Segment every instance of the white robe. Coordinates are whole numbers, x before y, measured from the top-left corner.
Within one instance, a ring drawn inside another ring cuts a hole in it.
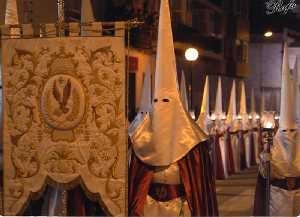
[[[292,132],[288,131],[285,132],[279,129],[274,139],[274,144],[271,150],[271,177],[278,179],[284,179],[287,177],[300,177],[300,131],[298,130]],[[300,213],[300,189],[289,191],[275,186],[271,186],[270,214],[277,216],[298,216]]]
[[[172,200],[165,202],[160,202],[155,200],[151,196],[147,195],[147,199],[144,208],[144,216],[147,217],[163,217],[161,216],[168,217],[178,216],[190,217],[191,215],[187,200],[184,198],[176,198]],[[166,167],[160,169],[162,170],[156,170],[154,174],[152,182],[154,183],[158,183],[176,185],[181,183],[178,164],[176,163]]]
[[[274,186],[271,186],[271,190],[270,211],[270,216],[296,216],[300,215],[300,190],[296,190],[290,191]]]
[[[241,171],[240,164],[240,148],[238,140],[238,134],[233,134],[229,135],[231,136],[231,142],[233,153],[234,164],[235,172],[238,173]]]
[[[225,123],[222,122],[224,121],[216,119],[215,124],[211,132],[211,135],[221,135],[219,139],[219,146],[221,154],[223,170],[224,170],[224,175],[226,179],[229,176],[228,173],[227,165],[228,161],[228,151],[226,146],[225,135],[226,131],[226,127]]]
[[[259,137],[259,133],[258,131],[254,131],[253,133],[254,139],[254,144],[255,150],[254,148],[255,152],[255,160],[258,165],[260,162],[259,156],[260,154],[260,144]]]
[[[227,166],[228,162],[228,151],[226,145],[225,139],[225,135],[224,135],[219,138],[220,152],[221,150],[222,163],[224,170],[224,175],[226,179],[229,176],[228,171],[228,164]]]
[[[246,164],[247,168],[250,168],[251,166],[251,154],[252,156],[251,149],[251,145],[250,132],[248,131],[247,133],[243,135],[244,137],[245,146],[246,158]]]

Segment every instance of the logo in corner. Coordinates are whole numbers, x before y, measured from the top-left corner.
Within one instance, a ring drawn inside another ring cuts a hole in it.
[[[265,2],[266,10],[266,14],[269,15],[277,13],[281,13],[285,15],[285,14],[289,13],[287,12],[294,9],[297,7],[296,0],[268,0]]]

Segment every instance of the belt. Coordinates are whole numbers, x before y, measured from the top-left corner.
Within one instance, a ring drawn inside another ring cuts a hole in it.
[[[250,130],[241,130],[242,134],[247,134],[249,131]]]
[[[237,135],[239,131],[233,131],[235,132],[229,131],[229,134],[232,135]]]
[[[290,177],[292,178],[279,179],[275,179],[271,181],[271,185],[287,190],[292,191],[290,190],[295,190],[300,188],[300,177]]]
[[[176,185],[165,184],[157,183],[152,183],[150,186],[150,188],[148,194],[150,196],[157,201],[164,202],[172,200],[184,196],[184,188],[182,184]]]

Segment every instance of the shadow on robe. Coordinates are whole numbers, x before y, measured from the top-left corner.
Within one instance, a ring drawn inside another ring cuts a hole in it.
[[[231,175],[235,173],[236,172],[235,169],[233,153],[233,149],[231,140],[231,136],[229,130],[227,132],[226,139],[227,155],[228,163],[227,161],[227,166],[228,174]]]
[[[255,166],[256,164],[255,144],[254,133],[253,131],[249,131],[250,135],[250,154],[251,158],[250,161],[252,166]]]
[[[67,216],[108,216],[101,207],[99,203],[97,202],[91,201],[86,195],[81,186],[78,186],[73,189],[66,191],[68,192],[67,197]],[[44,205],[45,207],[45,203],[49,203],[45,196],[45,193],[49,191],[54,190],[51,186],[47,186],[42,197],[38,198],[40,199],[30,201],[30,202],[23,214],[23,215],[28,216],[38,216],[45,215],[43,208]],[[62,204],[57,204],[60,205]]]
[[[225,173],[224,168],[221,151],[220,144],[220,137],[222,137],[218,135],[214,135],[212,141],[213,139],[213,144],[212,142],[213,147],[212,151],[213,151],[212,155],[212,159],[215,178],[221,180],[225,179]]]
[[[192,216],[218,216],[218,210],[215,185],[215,181],[213,175],[211,160],[209,156],[209,143],[206,141],[199,144],[191,150],[187,155],[177,162],[179,167],[181,179],[184,189],[185,196],[190,208]],[[133,151],[129,173],[129,203],[128,208],[129,212],[129,216],[143,216],[144,212],[144,207],[151,183],[155,168],[154,166],[150,166],[139,160]]]
[[[255,193],[254,201],[253,216],[266,216],[267,214],[267,210],[266,208],[268,204],[266,200],[266,196],[267,196],[266,192],[267,188],[267,179],[265,179],[260,175],[262,174],[258,173],[257,182]]]
[[[238,142],[240,146],[240,169],[243,170],[247,168],[246,157],[246,148],[245,143],[244,132],[242,131],[240,131],[238,135],[239,135],[238,138],[239,141]]]

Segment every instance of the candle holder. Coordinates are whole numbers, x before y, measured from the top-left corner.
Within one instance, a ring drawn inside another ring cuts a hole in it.
[[[270,111],[272,112],[264,112],[262,118],[263,136],[263,140],[264,150],[267,154],[268,156],[265,163],[266,171],[266,207],[265,214],[266,216],[270,216],[270,179],[271,171],[270,154],[270,150],[273,145],[274,130],[276,125],[275,122],[275,112]]]

